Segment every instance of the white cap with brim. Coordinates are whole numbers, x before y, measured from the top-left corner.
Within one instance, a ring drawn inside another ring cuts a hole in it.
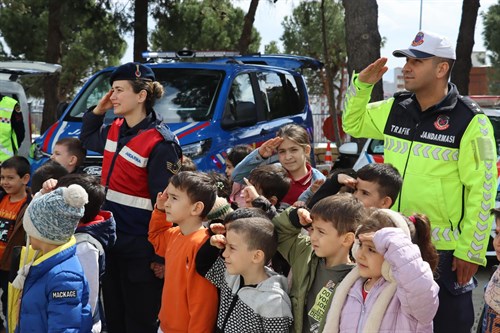
[[[423,59],[434,57],[438,57],[456,60],[455,50],[447,38],[430,32],[419,31],[408,49],[396,50],[392,53],[396,57],[405,57]]]

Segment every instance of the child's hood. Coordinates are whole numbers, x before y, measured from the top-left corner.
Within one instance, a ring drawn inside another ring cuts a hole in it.
[[[271,269],[265,266],[266,273],[269,277],[265,280],[260,283],[258,287],[260,290],[265,291],[281,293],[283,292],[288,293],[288,281],[284,276],[277,273]]]
[[[88,233],[93,237],[100,242],[104,249],[109,249],[114,245],[116,238],[116,223],[113,216],[112,212],[101,210],[94,220],[86,224],[80,223],[74,233]]]

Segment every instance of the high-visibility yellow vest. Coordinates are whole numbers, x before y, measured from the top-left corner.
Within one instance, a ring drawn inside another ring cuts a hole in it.
[[[454,250],[454,256],[463,260],[482,265],[486,264],[485,254],[487,249],[492,220],[490,209],[495,207],[495,199],[497,191],[496,145],[492,126],[488,118],[472,100],[459,94],[454,84],[450,83],[448,95],[437,105],[422,112],[414,95],[408,92],[397,94],[390,99],[369,104],[372,86],[358,81],[356,74],[346,94],[343,118],[343,129],[354,137],[364,137],[384,140],[384,162],[393,164],[403,176],[403,185],[400,195],[392,208],[406,215],[414,213],[422,213],[428,216],[431,224],[431,238],[438,250]]]
[[[0,162],[1,162],[13,156],[18,149],[17,137],[12,127],[11,122],[12,115],[13,114],[15,106],[19,103],[14,99],[5,95],[0,101]]]

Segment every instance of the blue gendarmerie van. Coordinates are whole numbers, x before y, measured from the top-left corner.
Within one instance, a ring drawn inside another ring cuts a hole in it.
[[[258,55],[242,56],[227,54],[227,52],[202,52],[182,51],[180,52],[147,52],[143,55],[150,60],[146,64],[155,72],[156,80],[163,84],[165,91],[164,97],[156,102],[154,108],[177,136],[180,142],[184,155],[191,157],[199,169],[203,171],[214,170],[223,172],[225,168],[225,155],[227,150],[238,144],[249,144],[257,147],[265,141],[275,136],[278,129],[285,124],[294,122],[304,127],[310,134],[312,143],[313,123],[305,81],[299,71],[304,68],[319,69],[324,65],[314,58],[286,55]],[[100,99],[110,88],[109,77],[115,67],[110,67],[98,72],[89,79],[63,113],[57,122],[33,142],[30,152],[30,160],[33,171],[48,160],[52,152],[55,142],[64,137],[78,137],[82,126],[82,117],[88,108],[97,104]],[[102,156],[89,150],[84,166],[84,171],[91,174],[100,175]],[[222,57],[208,62],[186,62],[185,57],[196,57]],[[105,123],[110,123],[115,117],[111,108],[106,114]]]

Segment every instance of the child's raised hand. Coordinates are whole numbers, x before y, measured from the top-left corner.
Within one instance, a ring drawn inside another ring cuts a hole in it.
[[[225,234],[226,230],[224,225],[221,223],[211,223],[209,227],[213,234]]]
[[[279,146],[280,146],[284,139],[280,137],[276,137],[271,139],[270,139],[263,143],[258,149],[259,154],[264,158],[267,158],[273,155],[277,150]]]
[[[307,210],[303,208],[299,208],[297,211],[297,214],[299,218],[299,223],[303,226],[307,226],[312,223],[312,220],[310,216],[310,212]]]
[[[325,183],[325,179],[317,179],[311,184],[310,189],[313,193],[316,193],[319,188]]]
[[[42,187],[40,191],[43,195],[44,194],[48,193],[54,190],[57,185],[58,181],[59,180],[51,178],[47,180],[42,184]]]
[[[246,186],[242,191],[242,195],[247,205],[247,207],[252,207],[252,201],[259,197],[259,195],[255,187],[249,182],[247,178],[244,178],[244,183],[245,181]]]
[[[355,189],[355,188],[357,184],[357,180],[354,178],[346,174],[339,173],[337,177],[338,179],[338,183],[341,184],[345,185],[353,189]]]
[[[166,189],[162,192],[158,192],[157,194],[156,201],[156,209],[157,209],[163,212],[165,211],[164,206],[168,199],[168,195]]]
[[[218,234],[211,236],[210,241],[210,243],[211,245],[220,249],[225,249],[226,241],[226,239],[224,235],[220,234]]]

